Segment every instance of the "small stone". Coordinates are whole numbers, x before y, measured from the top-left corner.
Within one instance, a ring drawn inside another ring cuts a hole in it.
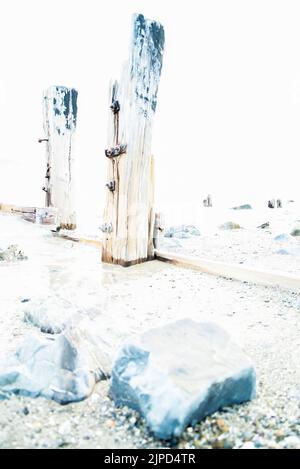
[[[226,230],[230,230],[241,229],[241,226],[237,223],[230,221],[219,226],[219,229]]]
[[[113,367],[110,394],[117,406],[126,404],[137,410],[138,409],[155,435],[162,439],[168,439],[174,436],[179,437],[189,423],[195,423],[226,405],[238,404],[252,399],[255,394],[255,372],[251,361],[239,347],[232,341],[227,333],[216,324],[207,322],[198,323],[189,319],[184,319],[156,329],[152,329],[126,342],[120,350]],[[227,424],[220,422],[221,431],[228,431]]]
[[[248,441],[250,441],[253,436],[251,432],[247,431],[248,432],[243,433],[242,438],[243,436],[243,440],[247,442]]]
[[[203,444],[202,440],[194,440],[194,442],[193,442],[195,447],[197,448],[201,448],[203,445]]]
[[[259,229],[265,229],[270,227],[270,226],[269,222],[266,222],[262,224],[257,227]]]
[[[283,430],[281,429],[277,430],[274,433],[274,434],[277,439],[281,439],[284,438],[285,434]]]
[[[297,228],[292,229],[291,234],[290,232],[291,236],[297,237],[295,236],[300,236],[300,227],[295,227]]]
[[[217,419],[216,423],[217,425],[217,426],[222,433],[225,433],[229,431],[229,427],[228,426],[223,419]]]
[[[62,435],[65,435],[70,433],[71,431],[71,425],[69,421],[67,421],[60,425],[58,432]]]
[[[244,443],[240,448],[241,449],[255,449],[256,447],[253,443],[252,441],[248,441]]]
[[[211,442],[212,447],[215,449],[223,449],[224,447],[224,440],[222,439],[216,439]]]
[[[107,423],[107,426],[110,428],[115,428],[116,424],[115,421],[111,420],[110,419]]]
[[[289,255],[291,254],[290,251],[289,251],[286,249],[280,249],[276,251],[275,250],[275,254],[285,255]]]
[[[63,439],[57,441],[55,446],[59,448],[63,448],[69,444],[68,441],[67,441]]]
[[[28,408],[29,407],[25,406],[22,411],[24,415],[28,415],[30,413]]]
[[[285,448],[300,448],[300,438],[296,437],[297,436],[287,436],[282,442]]]

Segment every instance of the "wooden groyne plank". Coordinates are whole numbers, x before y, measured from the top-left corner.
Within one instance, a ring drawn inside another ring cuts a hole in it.
[[[204,258],[188,256],[161,250],[155,250],[155,255],[156,259],[166,262],[168,262],[181,267],[192,268],[202,272],[214,275],[266,286],[278,286],[278,287],[300,293],[300,276],[290,274],[279,271],[269,271],[257,268],[248,267],[244,265],[233,264],[219,261],[209,260]]]

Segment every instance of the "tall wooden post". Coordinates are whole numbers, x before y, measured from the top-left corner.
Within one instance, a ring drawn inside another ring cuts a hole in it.
[[[127,266],[145,261],[153,258],[154,200],[154,179],[153,158],[151,152],[151,147],[153,120],[156,108],[158,88],[162,66],[164,46],[164,30],[162,25],[154,21],[145,19],[143,15],[133,15],[133,29],[130,56],[124,67],[120,82],[111,83],[109,93],[109,109],[108,148],[105,152],[108,162],[108,174],[106,203],[104,212],[102,261]]]
[[[52,86],[45,91],[43,101],[45,139],[40,139],[40,141],[46,140],[46,152],[47,166],[45,178],[46,182],[43,189],[46,193],[46,205],[58,208],[58,225],[64,229],[76,229],[76,217],[74,205],[74,175],[72,171],[74,155],[74,135],[76,127],[77,113],[77,90],[60,86]]]

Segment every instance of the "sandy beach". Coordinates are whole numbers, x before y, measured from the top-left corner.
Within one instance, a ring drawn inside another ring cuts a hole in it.
[[[48,310],[49,316],[56,320],[59,308],[74,328],[88,324],[110,343],[115,351],[123,339],[131,335],[178,319],[211,320],[224,327],[253,360],[257,373],[257,398],[249,403],[224,409],[206,418],[194,427],[188,427],[179,440],[166,442],[155,439],[149,432],[143,419],[135,412],[125,407],[117,409],[108,394],[109,381],[100,381],[91,396],[82,402],[63,406],[42,398],[33,399],[16,396],[0,401],[0,448],[55,447],[144,448],[177,447],[181,448],[258,447],[273,448],[300,447],[300,369],[297,351],[300,344],[300,302],[297,294],[274,287],[265,287],[217,277],[155,261],[127,268],[101,264],[99,250],[95,247],[55,238],[46,227],[34,225],[7,214],[0,214],[0,247],[17,243],[27,256],[29,260],[0,263],[1,296],[0,301],[0,361],[5,363],[28,334],[45,335],[36,327],[24,320],[24,312],[30,305]],[[228,259],[237,262],[247,259],[249,264],[261,256],[261,265],[274,266],[263,253],[268,252],[271,259],[274,246],[271,242],[274,233],[246,230],[237,232],[221,232],[208,252],[202,234],[197,241],[198,247],[190,240],[179,240],[188,252],[205,253],[205,257]],[[296,265],[284,267],[283,263],[278,266],[287,272],[300,272]],[[258,256],[251,255],[257,233]],[[297,240],[292,239],[289,246],[297,246]]]
[[[187,239],[164,239],[161,245],[165,249],[182,254],[214,260],[246,265],[250,267],[272,271],[279,271],[292,274],[300,274],[300,236],[291,236],[292,230],[300,225],[299,216],[299,205],[295,203],[286,203],[283,209],[269,209],[261,206],[248,210],[237,210],[217,208],[202,209],[191,218],[195,227],[200,230],[201,236],[192,236]],[[219,229],[225,222],[232,222],[240,226],[240,229]],[[167,219],[167,226],[178,226],[183,218]],[[265,223],[269,224],[267,228],[257,228]],[[185,223],[190,223],[186,216]]]

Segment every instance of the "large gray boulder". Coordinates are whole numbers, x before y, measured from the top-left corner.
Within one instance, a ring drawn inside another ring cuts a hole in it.
[[[48,399],[52,399],[61,404],[65,404],[82,400],[90,395],[97,381],[106,378],[110,367],[109,359],[101,349],[101,342],[96,346],[92,341],[88,342],[87,332],[82,333],[71,330],[51,338],[31,336],[27,337],[14,356],[5,363],[0,364],[0,398],[8,397],[12,394],[34,397],[42,396]]]
[[[187,425],[195,422],[225,406],[242,403],[255,397],[255,372],[250,360],[238,346],[231,341],[227,333],[214,323],[199,323],[186,319],[159,328],[150,330],[123,345],[115,361],[112,371],[110,393],[117,406],[125,405],[138,410],[145,418],[150,428],[157,437],[164,439],[180,436]]]

